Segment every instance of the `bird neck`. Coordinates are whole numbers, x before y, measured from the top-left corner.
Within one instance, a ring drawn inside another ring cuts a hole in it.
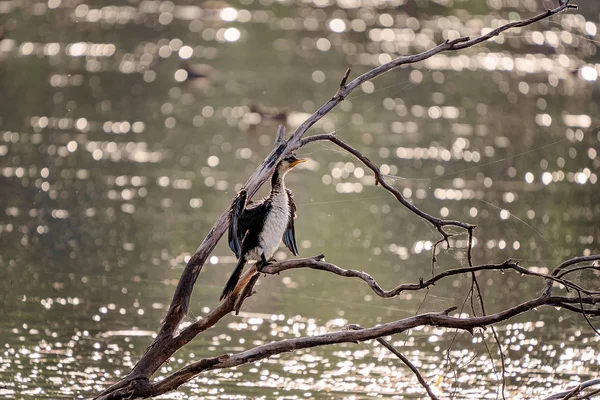
[[[271,183],[271,197],[277,194],[284,192],[285,188],[284,177],[285,174],[280,173],[276,168],[272,176]]]

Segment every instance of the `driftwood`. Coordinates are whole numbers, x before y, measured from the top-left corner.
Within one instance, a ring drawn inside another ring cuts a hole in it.
[[[423,53],[397,58],[350,80],[350,68],[344,74],[336,94],[295,130],[287,140],[284,128],[280,126],[277,132],[274,148],[250,177],[243,188],[251,198],[268,179],[278,161],[301,147],[317,141],[329,141],[354,156],[373,172],[378,185],[392,194],[402,205],[433,226],[442,236],[433,248],[432,265],[436,264],[436,249],[441,243],[450,246],[448,227],[461,230],[468,234],[467,257],[469,266],[441,272],[417,283],[402,283],[388,290],[382,288],[371,276],[364,272],[342,268],[324,261],[324,255],[273,263],[260,271],[265,274],[279,274],[291,269],[308,268],[364,281],[375,294],[383,298],[393,298],[406,291],[423,290],[448,277],[467,274],[472,280],[470,296],[472,316],[466,318],[458,313],[452,314],[456,307],[437,313],[426,313],[368,328],[351,325],[340,331],[316,336],[287,339],[266,344],[235,354],[224,354],[194,362],[167,376],[162,381],[151,381],[152,376],[171,356],[201,333],[212,327],[228,314],[241,308],[245,299],[251,295],[259,274],[253,267],[244,274],[234,292],[205,316],[192,324],[182,327],[181,323],[188,311],[194,285],[206,261],[228,227],[229,210],[225,209],[185,267],[162,325],[156,337],[129,374],[96,396],[96,399],[124,399],[153,397],[174,390],[204,371],[228,368],[257,361],[273,355],[300,349],[339,343],[377,340],[411,369],[431,399],[437,398],[415,366],[382,337],[426,325],[463,330],[473,333],[482,328],[491,328],[504,366],[503,350],[492,325],[542,306],[559,307],[583,315],[593,329],[590,316],[600,315],[600,310],[595,304],[600,301],[600,292],[587,288],[568,279],[570,273],[584,269],[600,270],[594,263],[600,260],[600,255],[574,258],[563,262],[548,274],[535,272],[510,260],[500,264],[474,265],[472,261],[473,232],[475,224],[435,217],[405,199],[399,191],[389,184],[377,165],[333,133],[303,137],[310,128],[362,84],[400,66],[422,61],[442,52],[461,50],[485,41],[511,28],[526,26],[577,6],[566,0],[560,0],[557,7],[530,18],[505,24],[477,38],[463,37],[445,42]],[[541,295],[499,312],[486,314],[483,295],[476,277],[478,271],[500,271],[511,270],[542,282]],[[562,296],[553,294],[554,284],[558,284],[576,295]],[[583,386],[567,391],[567,396],[574,396],[588,386]],[[475,300],[481,312],[476,312]]]

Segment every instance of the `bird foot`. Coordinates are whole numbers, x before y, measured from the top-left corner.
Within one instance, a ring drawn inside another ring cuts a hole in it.
[[[261,259],[258,263],[256,268],[259,273],[262,272],[263,268],[267,266],[272,264],[272,261],[276,261],[272,256],[268,261],[266,258],[264,254],[262,254],[261,257]]]
[[[256,268],[259,273],[266,267],[272,264],[273,264],[270,260],[268,261],[262,261],[258,263]]]

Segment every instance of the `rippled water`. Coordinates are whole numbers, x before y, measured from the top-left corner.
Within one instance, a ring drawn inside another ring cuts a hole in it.
[[[0,396],[23,399],[88,398],[128,371],[148,345],[165,312],[183,266],[237,190],[270,149],[277,124],[284,120],[290,130],[334,94],[345,69],[352,66],[354,76],[399,54],[412,54],[459,35],[477,35],[508,20],[531,15],[553,3],[523,0],[453,1],[370,1],[352,0],[197,2],[132,1],[118,5],[70,0],[39,2],[0,1],[0,176],[0,264],[2,277],[0,319]],[[600,4],[581,1],[581,9],[504,35],[486,44],[398,69],[366,84],[313,129],[314,133],[335,131],[378,164],[402,193],[428,212],[477,224],[475,262],[502,261],[509,257],[544,271],[567,257],[600,251],[598,171],[600,166],[598,19]],[[375,185],[372,177],[359,163],[328,144],[313,144],[300,152],[314,160],[287,176],[298,205],[297,234],[302,255],[325,253],[327,260],[345,268],[364,269],[388,287],[401,282],[415,282],[431,273],[430,248],[439,236]],[[365,326],[461,304],[471,283],[459,279],[438,284],[429,294],[407,293],[394,300],[379,300],[361,283],[313,271],[299,270],[264,279],[240,316],[230,316],[187,347],[159,372],[162,376],[191,360],[244,349],[276,339],[333,331],[350,322]],[[413,375],[376,342],[299,351],[228,371],[208,373],[166,398],[424,398]],[[537,310],[498,328],[508,359],[507,393],[512,399],[540,396],[599,374],[598,342],[582,318],[557,310]],[[390,338],[420,369],[440,397],[497,398],[499,361],[488,333],[485,337],[496,361],[493,367],[481,337],[426,327]],[[192,300],[190,321],[214,307],[235,259],[222,242],[200,276]],[[480,275],[489,313],[523,300],[541,290],[542,283],[512,273]],[[465,236],[453,239],[453,249],[440,255],[439,269],[465,265]],[[586,271],[578,279],[597,282],[599,277]],[[284,111],[259,111],[261,107],[285,107]]]

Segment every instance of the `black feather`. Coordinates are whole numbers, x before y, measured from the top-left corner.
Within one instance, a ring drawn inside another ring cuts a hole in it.
[[[239,280],[244,267],[246,262],[245,258],[242,256],[239,260],[225,287],[222,292],[221,297],[220,295],[220,300],[222,300],[228,296],[232,292],[233,292]]]
[[[237,258],[246,251],[256,246],[258,242],[258,235],[262,229],[266,215],[268,211],[270,204],[267,199],[261,201],[256,203],[250,203],[244,208],[247,195],[245,191],[241,191],[232,206],[228,235],[229,246]],[[256,236],[256,241],[251,237],[245,240],[246,236]],[[253,247],[248,247],[253,243]]]
[[[230,210],[230,222],[228,232],[228,238],[229,246],[238,259],[240,257],[242,244],[243,234],[241,234],[241,222],[243,215],[247,194],[246,190],[242,190],[235,199]]]
[[[293,199],[293,195],[290,189],[286,189],[288,199],[289,211],[289,219],[287,227],[283,235],[283,241],[287,248],[296,256],[300,255],[299,254],[297,247],[295,236],[294,220],[296,216],[296,205]]]

